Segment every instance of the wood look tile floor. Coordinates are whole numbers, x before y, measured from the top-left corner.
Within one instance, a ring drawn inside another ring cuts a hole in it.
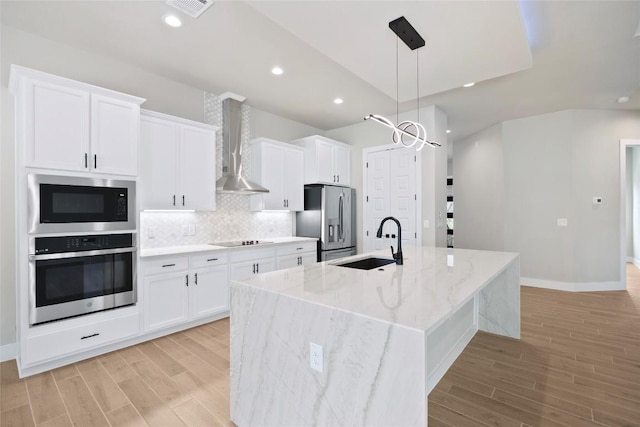
[[[429,427],[504,426],[640,426],[640,270],[632,265],[628,265],[628,291],[595,293],[572,293],[525,287],[521,291],[522,321],[522,341],[479,332],[429,396]],[[225,319],[24,379],[18,379],[15,361],[0,363],[0,426],[231,426],[229,419],[229,321]]]

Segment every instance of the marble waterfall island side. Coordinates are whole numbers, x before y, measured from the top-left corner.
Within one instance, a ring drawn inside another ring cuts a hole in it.
[[[404,249],[404,265],[389,264],[377,269],[366,271],[342,267],[334,264],[371,256],[390,258],[388,251],[379,252],[258,275],[231,283],[231,418],[239,427],[256,426],[338,426],[351,425],[374,426],[425,426],[427,422],[427,396],[478,329],[515,338],[520,338],[519,256],[511,253],[418,247]],[[311,343],[322,346],[322,372],[310,368]]]

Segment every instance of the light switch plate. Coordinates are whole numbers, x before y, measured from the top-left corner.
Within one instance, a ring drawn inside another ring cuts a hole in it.
[[[564,227],[568,226],[568,219],[566,218],[558,218],[557,221],[557,226],[560,227]]]
[[[311,369],[319,372],[323,372],[323,349],[321,345],[311,342],[310,343],[310,365]]]

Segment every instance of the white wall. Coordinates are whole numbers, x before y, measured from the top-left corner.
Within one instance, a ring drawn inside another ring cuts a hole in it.
[[[620,212],[619,187],[619,140],[623,138],[637,138],[640,134],[640,113],[631,111],[585,110],[569,110],[504,122],[501,124],[502,156],[504,171],[504,250],[521,253],[521,276],[557,284],[561,288],[566,284],[609,284],[620,281],[620,261],[627,254],[620,254],[619,231]],[[461,205],[474,206],[470,195],[496,200],[500,198],[500,187],[484,180],[465,175],[461,170],[463,159],[467,156],[481,156],[468,151],[483,147],[463,143],[460,147],[454,146],[456,245],[460,240],[459,232],[484,223],[484,209],[462,212]],[[470,244],[500,246],[500,236],[488,243],[486,234],[478,244],[471,240]],[[557,227],[557,218],[568,218],[568,227]],[[603,197],[603,205],[594,206],[591,199],[595,196]],[[486,145],[486,150],[495,151],[495,143]],[[478,134],[471,137],[467,141],[483,136]]]
[[[420,109],[420,121],[425,127],[430,139],[436,139],[443,147],[434,148],[426,147],[421,150],[422,160],[422,218],[429,220],[430,228],[422,230],[422,244],[426,246],[446,246],[446,187],[447,165],[447,138],[446,134],[447,118],[445,114],[434,105]],[[325,136],[351,145],[351,187],[356,188],[357,206],[357,247],[360,252],[364,246],[362,233],[363,215],[363,166],[362,148],[392,144],[391,130],[379,124],[368,121],[363,122],[325,132]],[[416,120],[417,116],[416,111],[411,111],[399,116],[400,120]],[[443,215],[438,227],[438,213]]]
[[[637,261],[640,257],[640,238],[635,238],[640,235],[640,147],[629,147],[627,152],[631,158],[631,168],[630,179],[627,180],[627,192],[631,191],[630,200],[631,212],[627,211],[627,245],[631,244],[631,256]]]
[[[3,24],[0,30],[1,117],[0,166],[0,252],[3,256],[0,260],[0,346],[15,342],[15,187],[15,159],[13,117],[13,97],[8,91],[9,68],[12,63],[118,91],[146,98],[143,108],[198,121],[204,121],[204,91],[163,77],[112,59],[48,40]],[[256,120],[251,126],[251,136],[265,136],[277,139],[289,140],[312,134],[319,134],[320,130],[253,108],[252,117]]]
[[[467,248],[503,251],[504,247],[504,166],[502,151],[502,125],[498,124],[486,129],[465,140],[457,141],[453,144],[454,212],[454,246],[458,248]],[[480,192],[476,188],[482,188],[488,190]]]
[[[633,171],[633,155],[634,147],[626,147],[625,162],[626,160],[626,167],[625,171],[626,175],[625,182],[626,180],[626,213],[625,217],[626,221],[625,227],[626,231],[626,254],[627,258],[635,258],[633,231],[633,194],[634,190]]]

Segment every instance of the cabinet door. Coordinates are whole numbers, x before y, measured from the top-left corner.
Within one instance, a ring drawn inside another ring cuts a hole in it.
[[[190,318],[194,319],[219,313],[224,312],[229,310],[229,288],[227,264],[222,266],[211,268],[204,268],[192,270],[193,285],[190,286]]]
[[[286,210],[286,196],[284,190],[284,169],[289,166],[285,162],[285,148],[270,144],[264,144],[261,151],[261,159],[258,160],[262,163],[262,169],[261,180],[257,183],[269,190],[269,193],[263,194],[264,202],[264,210]]]
[[[48,83],[25,79],[24,83],[25,95],[24,103],[25,120],[24,124],[25,140],[25,162],[26,166],[78,171],[87,171],[89,150],[90,126],[90,92],[69,88]],[[20,132],[21,123],[15,131]],[[87,161],[85,165],[85,154]]]
[[[180,125],[180,133],[178,179],[178,187],[177,202],[178,208],[208,211],[215,210],[215,183],[216,169],[215,146],[215,133],[211,131],[188,126]]]
[[[177,138],[177,126],[169,122],[142,116],[141,121],[141,172],[141,209],[173,209],[176,195],[176,172]]]
[[[319,140],[316,143],[316,165],[318,173],[318,182],[331,184],[336,182],[336,178],[334,168],[334,144]]]
[[[335,154],[334,159],[336,179],[336,183],[341,185],[350,186],[350,149],[339,146],[335,146]]]
[[[304,151],[298,150],[286,149],[284,155],[284,192],[287,203],[287,209],[293,211],[300,211],[304,210]]]
[[[301,255],[297,254],[292,254],[294,255],[290,255],[282,256],[278,257],[278,261],[277,266],[278,270],[286,269],[296,267],[301,265]]]
[[[306,265],[313,264],[317,262],[317,253],[315,252],[308,252],[301,254],[302,265]]]
[[[275,262],[275,258],[269,258],[267,259],[263,258],[249,261],[230,263],[230,280],[236,280],[249,277],[255,274],[264,273],[276,270]]]
[[[99,95],[91,95],[91,150],[90,167],[97,172],[114,174],[131,175],[136,176],[138,171],[138,153],[140,110],[139,105],[114,99]]]
[[[150,276],[144,277],[144,323],[146,331],[162,328],[182,323],[188,321],[188,298],[187,271],[182,272]]]

